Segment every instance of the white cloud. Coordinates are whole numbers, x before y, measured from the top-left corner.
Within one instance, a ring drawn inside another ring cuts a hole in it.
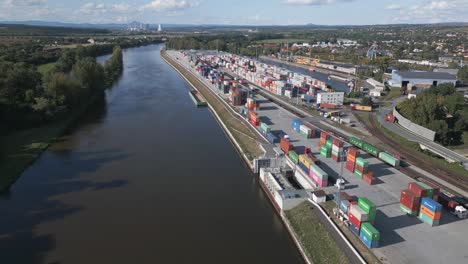
[[[183,0],[155,0],[153,1],[140,7],[139,11],[153,11],[157,12],[168,11],[178,11],[187,9],[193,7],[197,6],[200,4],[197,2],[195,2]]]
[[[403,7],[401,5],[397,4],[392,4],[385,6],[385,9],[388,10],[401,10]]]
[[[356,0],[285,0],[284,3],[290,5],[308,5],[312,6],[312,5],[316,6],[334,4],[334,3],[343,2],[351,2]]]
[[[468,19],[468,0],[447,0],[443,1],[427,0],[423,0],[425,1],[420,1],[416,4],[400,8],[400,15],[404,20],[415,23],[428,23],[451,22],[466,22]],[[396,21],[400,20],[396,17]]]
[[[114,11],[123,13],[127,12],[132,11],[133,8],[128,4],[123,2],[121,3],[113,4],[111,7]]]
[[[104,14],[108,12],[108,8],[105,4],[101,3],[88,2],[90,3],[86,3],[80,7],[77,11],[79,13],[86,15],[100,15]]]
[[[45,0],[6,0],[5,2],[6,6],[11,7],[32,7],[43,6],[47,4],[47,1]]]

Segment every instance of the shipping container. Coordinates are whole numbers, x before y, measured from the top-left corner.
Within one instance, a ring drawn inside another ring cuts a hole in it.
[[[408,184],[408,189],[416,195],[416,196],[421,197],[427,197],[427,190],[422,187],[415,182],[412,182]]]
[[[380,240],[380,233],[372,224],[368,223],[363,223],[361,226],[361,233],[364,233],[365,236],[371,240]]]
[[[423,213],[421,211],[418,215],[418,218],[427,224],[431,226],[438,226],[440,224],[439,220],[434,220],[429,217]]]
[[[306,155],[308,154],[302,154],[300,155],[299,156],[299,163],[302,163],[307,169],[308,172],[309,170],[309,169],[314,162]]]
[[[350,205],[349,209],[349,213],[356,217],[360,222],[364,222],[368,221],[369,214],[364,211],[364,210],[357,205]]]
[[[394,167],[398,167],[400,164],[400,160],[396,158],[390,154],[385,152],[380,152],[378,156],[378,158],[385,162]]]
[[[379,149],[372,145],[364,142],[362,148],[363,150],[376,157],[378,157],[379,153],[381,152],[380,149]]]
[[[292,145],[288,139],[284,138],[281,139],[280,147],[286,155],[291,150],[293,150],[294,146]]]
[[[271,131],[271,128],[266,124],[262,122],[260,124],[260,129],[265,133],[267,133]]]
[[[356,158],[356,165],[362,168],[367,168],[368,166],[368,161],[360,157]]]
[[[426,207],[428,209],[434,212],[441,212],[442,208],[442,205],[437,202],[432,200],[432,199],[425,197],[423,197],[421,201],[421,205]]]
[[[418,211],[417,210],[413,210],[400,203],[400,207],[401,211],[407,214],[412,216],[416,216],[418,213]]]
[[[350,229],[352,233],[356,234],[358,237],[360,232],[359,228],[350,221],[349,225],[349,229]]]
[[[376,207],[374,203],[367,198],[365,197],[359,197],[358,200],[358,206],[364,210],[365,212],[369,214],[368,222],[369,221],[371,222],[375,220],[376,211]]]
[[[361,231],[359,235],[359,236],[364,245],[365,245],[370,249],[379,247],[379,240],[370,240],[367,236],[366,238],[365,234]]]
[[[364,177],[363,176],[363,172],[360,171],[356,168],[355,167],[354,174],[360,178]]]
[[[278,137],[275,136],[275,135],[270,132],[269,132],[265,134],[267,135],[266,136],[269,142],[274,143],[278,143],[279,141]]]
[[[364,141],[363,143],[363,141],[357,138],[353,137],[349,137],[349,139],[348,139],[351,144],[356,146],[360,148],[364,147],[363,146]]]
[[[434,212],[430,210],[426,207],[423,205],[421,205],[420,209],[420,213],[424,213],[426,215],[430,218],[434,220],[440,220],[441,216],[441,212]]]
[[[356,228],[357,226],[358,231],[359,231],[360,229],[361,223],[351,212],[351,206],[353,206],[353,204],[350,204],[350,206],[348,210],[348,216],[350,223],[352,223]],[[359,232],[357,233],[357,234],[358,236]]]
[[[365,111],[369,112],[372,111],[372,107],[371,106],[355,105],[355,109],[361,111]]]
[[[328,178],[328,174],[325,172],[318,166],[314,164],[313,163],[310,167],[310,171],[312,172],[318,177],[322,180],[327,180]]]
[[[432,200],[433,196],[433,191],[432,187],[431,187],[426,184],[422,182],[417,182],[415,183],[427,190],[427,197],[431,198]]]
[[[299,160],[299,156],[298,155],[294,150],[290,150],[288,153],[288,157],[296,164],[297,164]]]
[[[340,205],[340,209],[346,214],[348,214],[348,211],[350,204],[348,200],[341,200]]]

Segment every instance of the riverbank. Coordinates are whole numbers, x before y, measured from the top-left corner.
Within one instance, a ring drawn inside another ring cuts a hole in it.
[[[26,129],[5,135],[0,136],[0,144],[1,148],[0,159],[0,171],[2,172],[0,178],[0,193],[6,192],[29,166],[55,141],[61,136],[65,134],[67,130],[73,126],[79,118],[85,114],[91,106],[103,99],[104,94],[100,94],[92,97],[85,104],[71,112],[66,119],[61,120],[42,126],[29,129]]]
[[[0,178],[0,193],[6,192],[10,187],[33,162],[55,141],[61,136],[71,127],[94,105],[99,101],[104,99],[104,89],[118,79],[121,74],[121,69],[123,62],[121,59],[122,53],[121,49],[114,48],[113,54],[110,58],[112,61],[114,57],[120,59],[108,67],[107,73],[104,77],[107,83],[98,91],[90,92],[88,100],[82,100],[83,104],[74,106],[69,108],[65,105],[61,106],[70,109],[62,116],[52,118],[52,121],[45,121],[42,125],[9,131],[3,131],[4,135],[0,135],[0,169],[1,173]],[[49,63],[37,68],[43,79],[49,72],[54,69],[55,63]]]

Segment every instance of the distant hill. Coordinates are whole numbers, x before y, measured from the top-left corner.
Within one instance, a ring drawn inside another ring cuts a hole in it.
[[[86,35],[103,34],[107,34],[112,32],[106,29],[90,29],[82,28],[62,27],[40,26],[21,25],[15,24],[0,24],[0,36],[29,36],[60,35],[58,36],[67,35]]]

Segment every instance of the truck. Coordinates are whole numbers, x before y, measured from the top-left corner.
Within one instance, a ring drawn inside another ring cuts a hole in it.
[[[444,191],[439,194],[438,198],[438,202],[452,214],[456,216],[460,219],[464,219],[467,218],[468,214],[466,199],[462,198],[456,197],[452,194]]]
[[[309,158],[314,162],[314,164],[318,165],[320,164],[320,160],[313,155],[310,148],[305,148],[304,151],[304,155],[305,153],[308,157]]]

